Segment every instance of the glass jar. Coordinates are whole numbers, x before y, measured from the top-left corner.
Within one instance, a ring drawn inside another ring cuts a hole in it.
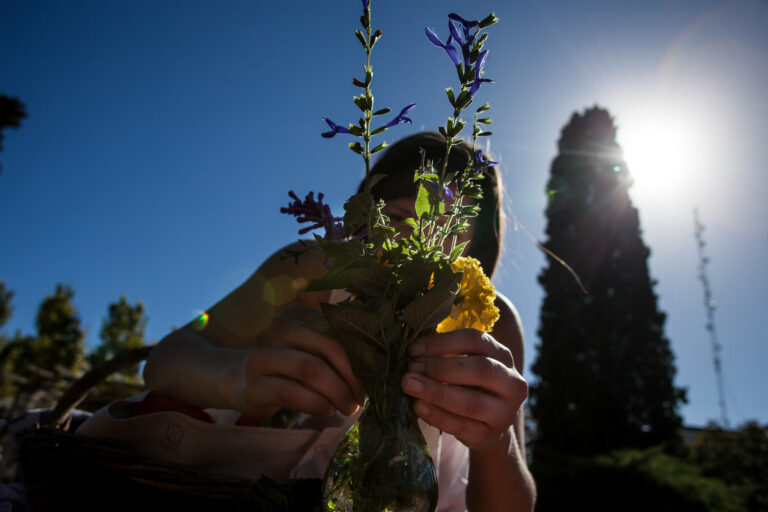
[[[338,512],[434,512],[438,499],[438,488],[435,467],[425,440],[417,422],[418,418],[412,410],[409,397],[402,392],[400,381],[401,373],[396,371],[397,377],[388,378],[385,382],[374,383],[366,399],[363,410],[358,420],[349,430],[339,444],[326,472],[323,483],[324,510]]]

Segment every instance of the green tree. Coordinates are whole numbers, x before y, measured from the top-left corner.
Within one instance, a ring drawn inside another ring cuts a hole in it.
[[[144,304],[140,301],[133,306],[127,301],[125,296],[121,296],[120,300],[109,305],[107,317],[103,319],[100,335],[102,342],[90,356],[89,360],[93,366],[98,365],[126,349],[137,348],[145,345],[144,333],[147,322],[144,312]],[[121,372],[124,376],[134,378],[138,376],[138,364]]]
[[[677,411],[679,403],[685,400],[684,390],[674,387],[674,358],[664,334],[665,315],[659,311],[647,265],[650,252],[642,241],[638,215],[627,194],[631,181],[618,144],[613,120],[606,110],[596,107],[573,115],[562,131],[547,188],[547,248],[567,262],[581,279],[588,293],[584,293],[563,265],[552,261],[538,277],[546,293],[541,308],[538,353],[532,369],[538,378],[531,387],[531,409],[536,422],[534,455],[549,452],[588,454],[605,453],[618,448],[641,448],[660,443],[678,443],[681,419]]]
[[[3,148],[3,131],[6,127],[15,128],[19,127],[22,119],[26,118],[26,114],[24,104],[17,99],[8,96],[4,94],[0,94],[0,152]],[[0,172],[2,171],[2,167],[0,165]]]
[[[74,293],[73,289],[67,285],[58,284],[54,293],[44,299],[39,308],[36,320],[36,325],[38,333],[34,349],[34,363],[45,369],[52,369],[57,366],[73,371],[80,369],[84,361],[84,340],[85,336],[80,324],[80,319],[73,303]]]
[[[736,431],[726,430],[716,425],[711,425],[691,448],[691,460],[701,468],[703,474],[720,480],[730,485],[738,486],[744,490],[747,496],[747,502],[750,510],[768,510],[768,426],[752,421],[743,425]]]
[[[0,281],[0,327],[2,327],[9,319],[11,315],[12,311],[11,301],[13,296],[13,292],[9,290],[6,290],[6,285],[4,281]]]

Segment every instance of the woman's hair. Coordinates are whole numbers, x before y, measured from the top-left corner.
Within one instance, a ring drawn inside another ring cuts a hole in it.
[[[391,178],[381,180],[375,184],[371,191],[375,198],[388,201],[400,198],[416,198],[419,183],[414,183],[413,177],[414,171],[420,167],[422,157],[420,149],[424,151],[425,161],[432,161],[436,168],[441,169],[446,147],[445,140],[440,134],[432,132],[424,132],[404,138],[389,147],[376,162],[370,174],[384,174]],[[478,203],[481,209],[479,215],[474,219],[472,235],[467,254],[479,260],[484,270],[489,276],[493,275],[499,259],[502,243],[503,222],[501,182],[496,167],[488,167],[484,173],[485,177],[478,182],[482,189],[482,197]],[[464,143],[451,149],[447,170],[455,172],[463,172],[474,157],[468,144]],[[363,191],[361,183],[359,191]]]

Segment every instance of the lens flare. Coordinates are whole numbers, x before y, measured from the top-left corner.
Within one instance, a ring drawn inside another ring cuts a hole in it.
[[[209,314],[203,310],[193,321],[191,325],[193,329],[198,331],[202,331],[207,325],[209,321]]]

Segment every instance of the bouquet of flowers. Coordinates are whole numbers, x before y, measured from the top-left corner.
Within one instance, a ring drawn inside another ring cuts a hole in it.
[[[331,130],[321,134],[328,139],[342,133],[357,138],[348,147],[364,159],[366,174],[361,190],[346,201],[344,217],[334,217],[320,195],[309,194],[302,200],[291,191],[292,204],[280,211],[296,216],[298,221],[311,223],[299,233],[324,227],[325,235],[315,235],[315,243],[305,245],[305,250],[321,250],[327,262],[328,274],[309,284],[308,291],[344,289],[352,296],[339,304],[322,304],[324,323],[313,327],[342,342],[357,377],[364,382],[367,396],[362,414],[340,444],[328,468],[324,483],[324,501],[327,511],[432,511],[437,505],[437,481],[433,462],[408,399],[399,384],[409,364],[408,348],[418,337],[467,327],[489,332],[498,318],[494,290],[477,260],[462,256],[468,242],[460,242],[460,235],[470,227],[470,219],[478,215],[483,171],[495,162],[488,161],[477,148],[478,139],[492,134],[480,127],[492,121],[483,115],[490,107],[486,104],[474,111],[471,140],[473,157],[462,172],[449,171],[448,158],[453,147],[465,143],[459,136],[466,124],[460,115],[472,105],[480,85],[492,81],[482,75],[489,51],[482,49],[488,34],[481,31],[499,20],[492,14],[479,21],[466,20],[457,14],[449,14],[449,37],[443,43],[432,28],[425,29],[429,41],[446,51],[456,68],[460,85],[457,91],[445,89],[453,112],[439,132],[445,139],[445,158],[436,163],[425,159],[413,171],[413,181],[419,185],[414,204],[415,216],[394,224],[383,212],[386,203],[376,200],[371,190],[385,175],[371,173],[371,157],[387,146],[385,142],[373,146],[373,138],[398,124],[412,122],[407,116],[417,105],[407,105],[391,120],[374,128],[375,121],[391,112],[388,108],[373,109],[371,52],[383,32],[372,29],[370,0],[363,0],[362,29],[355,33],[365,52],[364,76],[352,81],[362,92],[353,100],[361,112],[360,120],[345,127],[323,117]]]

